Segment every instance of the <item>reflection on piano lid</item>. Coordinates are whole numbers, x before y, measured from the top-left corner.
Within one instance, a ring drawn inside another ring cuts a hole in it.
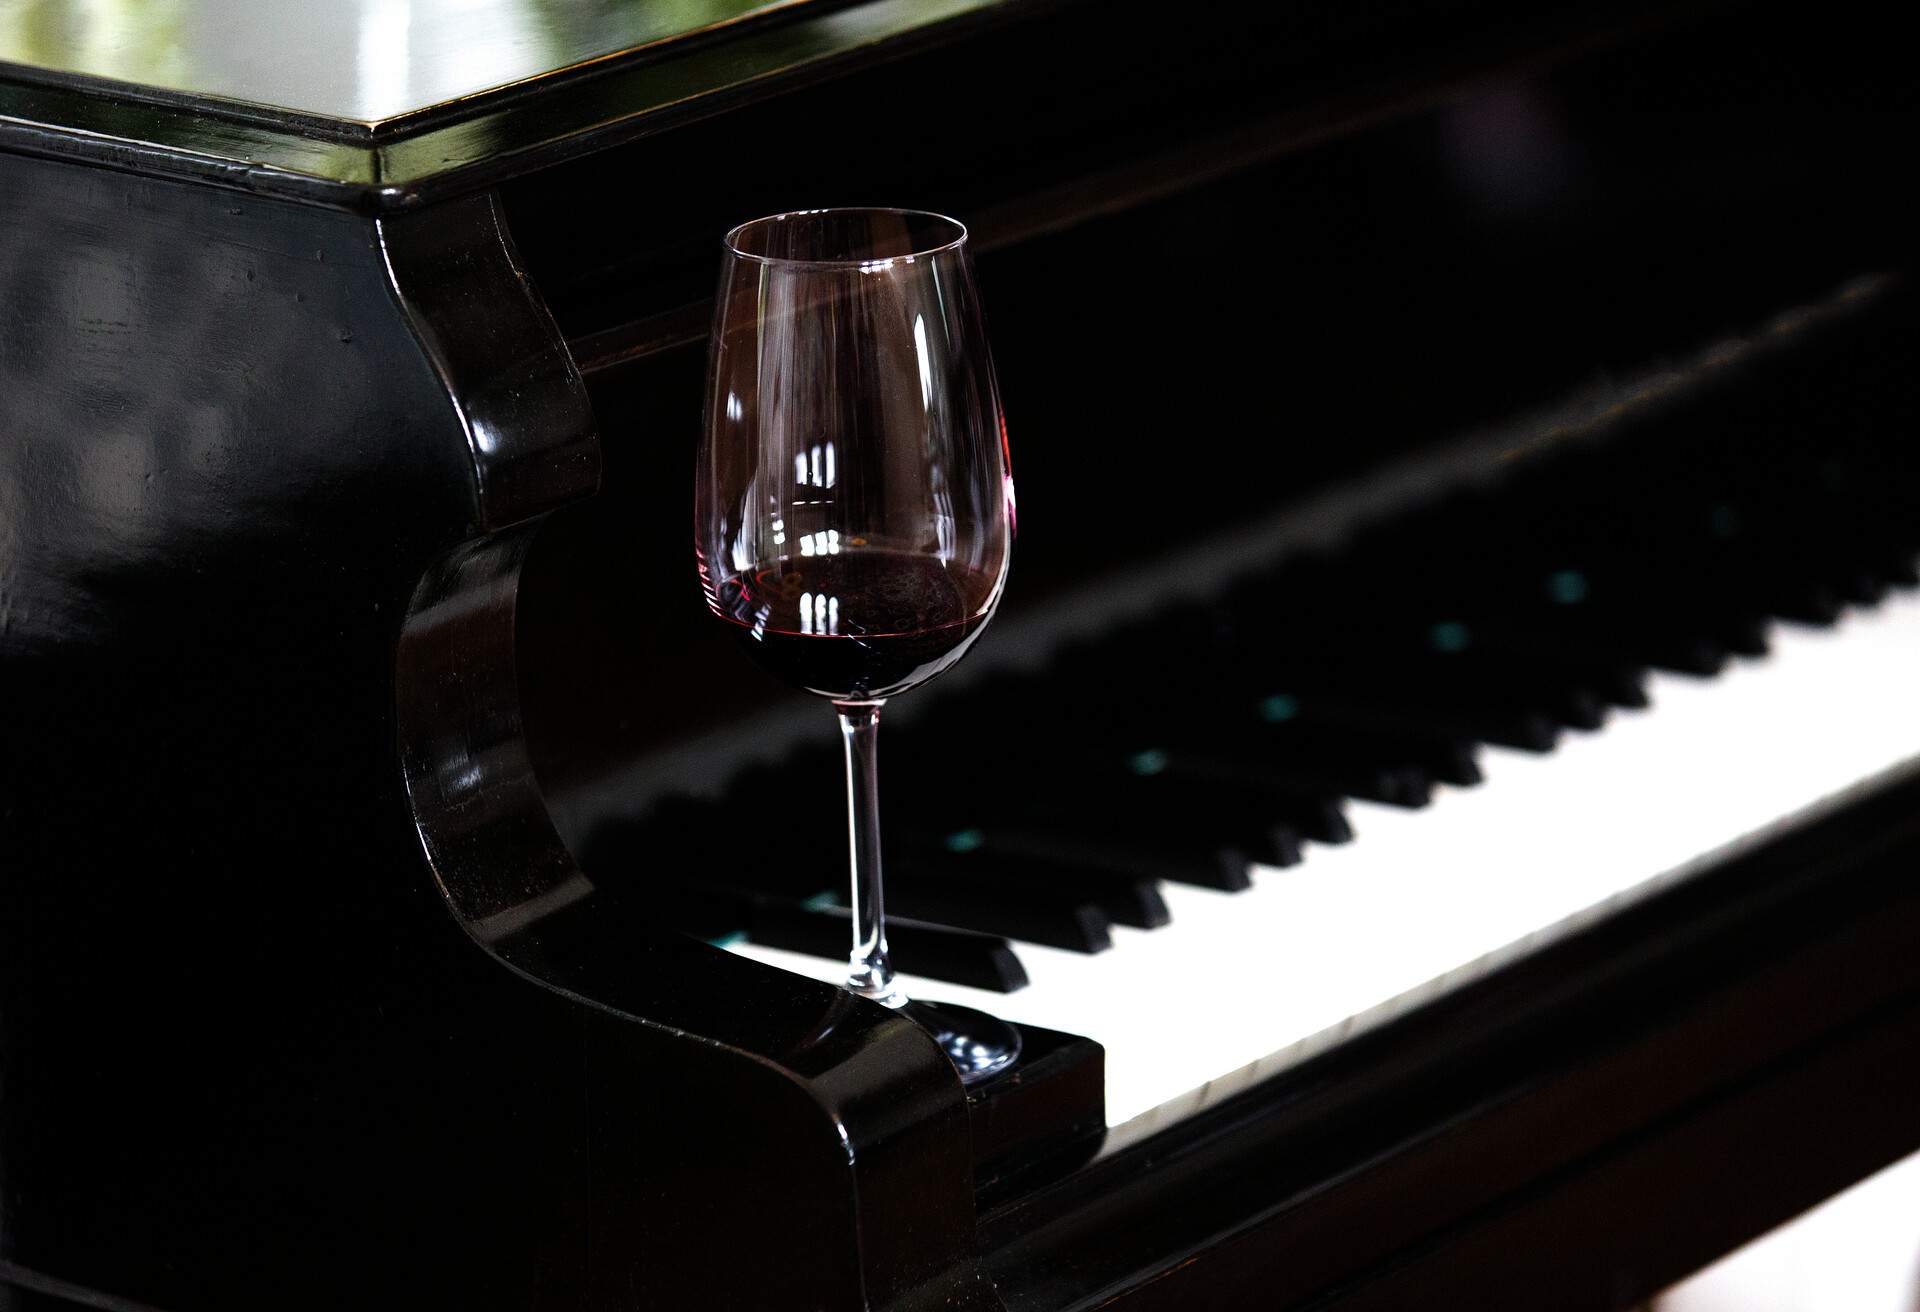
[[[159,0],[104,21],[94,7],[71,0],[32,0],[30,20],[0,21],[0,62],[135,86],[224,112],[266,117],[293,116],[337,127],[374,129],[439,108],[472,109],[475,98],[518,84],[555,79],[778,10],[833,8],[830,0],[695,0],[671,5],[544,5],[531,0],[364,0],[350,5],[282,6],[231,0]]]
[[[0,14],[0,145],[99,160],[353,210],[397,210],[421,203],[424,187],[466,191],[571,154],[652,132],[720,105],[737,105],[918,44],[947,42],[970,26],[1044,15],[1006,0],[695,0],[677,4],[541,4],[528,0],[364,2],[348,6],[259,5],[239,0],[170,0],[107,18],[69,0],[36,0],[22,13]]]

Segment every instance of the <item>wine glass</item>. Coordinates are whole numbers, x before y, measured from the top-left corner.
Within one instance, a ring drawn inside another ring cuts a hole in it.
[[[932,1032],[969,1082],[1000,1071],[1018,1055],[1018,1031],[980,1011],[908,1001],[894,976],[885,938],[875,739],[883,704],[956,664],[992,617],[1007,576],[1015,515],[1003,421],[963,225],[937,214],[897,209],[827,209],[773,215],[729,232],[711,340],[707,408],[696,476],[696,549],[704,598],[755,661],[774,675],[831,701],[840,719],[847,773],[853,941],[848,989],[914,1017]]]

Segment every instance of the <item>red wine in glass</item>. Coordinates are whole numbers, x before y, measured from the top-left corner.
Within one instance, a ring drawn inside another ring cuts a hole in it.
[[[836,701],[869,701],[887,698],[924,683],[956,663],[984,628],[998,594],[999,577],[930,557],[897,552],[857,550],[785,562],[727,580],[716,591],[715,613],[732,624],[748,655],[768,672],[796,686]]]

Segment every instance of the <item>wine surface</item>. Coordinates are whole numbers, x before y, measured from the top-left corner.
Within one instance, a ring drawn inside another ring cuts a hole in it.
[[[717,615],[731,623],[749,655],[765,669],[791,684],[838,701],[865,701],[888,697],[923,683],[955,663],[985,625],[1000,578],[927,556],[876,550],[791,558],[720,583],[710,602]]]

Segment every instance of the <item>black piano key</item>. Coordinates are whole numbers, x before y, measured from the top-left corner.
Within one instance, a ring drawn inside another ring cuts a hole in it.
[[[1200,700],[1148,684],[1134,689],[1100,667],[1099,653],[1084,648],[1051,683],[1035,678],[997,680],[987,697],[998,713],[1013,714],[1033,732],[1118,753],[1127,760],[1158,746],[1174,752],[1176,773],[1197,762],[1204,773],[1218,774],[1222,765],[1273,772],[1291,779],[1294,790],[1331,797],[1350,796],[1402,806],[1424,806],[1436,781],[1470,785],[1480,779],[1473,742],[1409,733],[1387,734],[1348,723],[1330,725],[1292,718],[1295,704],[1289,697],[1237,695]],[[946,732],[959,732],[960,715],[946,724]]]
[[[1148,747],[1117,758],[1101,758],[1097,771],[1089,766],[1090,778],[1114,784],[1123,794],[1114,800],[1152,799],[1195,818],[1212,816],[1231,833],[1248,834],[1247,816],[1255,820],[1260,828],[1277,822],[1313,841],[1336,844],[1351,840],[1351,833],[1338,792],[1320,780],[1305,780],[1268,767],[1211,758],[1199,753]]]
[[[1767,517],[1750,507],[1713,502],[1688,511],[1686,523],[1670,536],[1660,535],[1613,547],[1614,563],[1593,566],[1598,610],[1613,608],[1650,615],[1683,633],[1689,626],[1736,652],[1749,653],[1765,616],[1772,615],[1812,624],[1832,624],[1845,602],[1838,582],[1855,571],[1823,568],[1800,540],[1774,541],[1755,522]]]
[[[961,830],[978,829],[990,835],[995,850],[1072,867],[1236,892],[1250,888],[1252,857],[1245,846],[1206,837],[1193,825],[1167,825],[1155,817],[1112,815],[1075,823],[1061,823],[1059,819],[984,821]],[[1276,827],[1262,860],[1275,865],[1297,864],[1301,857],[1299,837]]]
[[[1536,753],[1550,752],[1558,743],[1560,730],[1551,717],[1538,713],[1445,710],[1408,701],[1311,691],[1268,694],[1296,702],[1302,715],[1324,724],[1343,724],[1388,740],[1428,743],[1434,762],[1451,756],[1459,767],[1472,761],[1469,744],[1482,741]],[[1461,778],[1459,782],[1478,782],[1478,766],[1474,763],[1471,778]]]
[[[1416,809],[1427,806],[1432,800],[1434,780],[1424,768],[1412,765],[1367,765],[1348,772],[1336,772],[1333,776],[1341,785],[1341,791],[1348,796],[1389,805]]]
[[[1278,602],[1272,614],[1241,618],[1236,636],[1243,652],[1221,677],[1240,690],[1290,687],[1309,693],[1329,693],[1343,700],[1444,715],[1470,728],[1470,737],[1536,750],[1547,750],[1556,738],[1555,723],[1592,729],[1604,720],[1607,704],[1596,691],[1548,671],[1473,649],[1473,625],[1455,617],[1420,625],[1331,609],[1324,598],[1294,615]]]
[[[1529,664],[1538,669],[1555,671],[1570,684],[1588,689],[1612,706],[1639,709],[1649,704],[1646,686],[1649,664],[1618,650],[1508,626],[1497,620],[1476,625],[1474,630],[1479,643],[1510,661]]]
[[[1689,561],[1683,583],[1696,597],[1713,599],[1695,603],[1702,618],[1716,620],[1714,635],[1731,651],[1745,651],[1743,645],[1768,616],[1823,627],[1836,621],[1844,609],[1844,596],[1832,582],[1784,565],[1769,553],[1743,561]],[[1666,602],[1675,607],[1684,604],[1684,599]],[[1735,630],[1726,626],[1734,622],[1744,626]]]
[[[1245,847],[1256,860],[1270,861],[1275,829],[1318,842],[1334,844],[1348,842],[1353,834],[1338,795],[1296,788],[1290,781],[1261,777],[1257,771],[1200,776],[1192,772],[1194,762],[1190,757],[1186,773],[1166,768],[1166,753],[1151,748],[1132,754],[1119,772],[1091,774],[1085,781],[1103,799],[1105,806],[1130,811],[1140,807],[1162,816],[1169,813],[1179,822],[1199,826],[1202,833],[1224,834]]]
[[[1337,704],[1342,700],[1356,716],[1369,718],[1383,727],[1407,729],[1474,740],[1534,753],[1550,752],[1559,742],[1560,726],[1552,716],[1539,710],[1477,706],[1438,707],[1402,697],[1350,695],[1326,699]]]
[[[1111,922],[1105,910],[1090,900],[1066,896],[1044,886],[1026,888],[1011,897],[983,882],[970,883],[932,878],[913,861],[894,861],[886,873],[886,898],[889,911],[911,919],[1084,953],[1102,952],[1112,947]]]
[[[1069,674],[1068,686],[1090,690],[1093,705],[1131,705],[1143,691],[1165,685],[1166,670],[1179,670],[1190,684],[1245,692],[1280,686],[1335,693],[1340,699],[1440,711],[1473,726],[1473,738],[1544,750],[1554,736],[1541,719],[1595,729],[1604,718],[1608,698],[1574,672],[1543,668],[1462,642],[1472,627],[1459,621],[1417,626],[1357,613],[1345,587],[1319,582],[1292,591],[1284,575],[1269,584],[1247,584],[1241,592],[1258,596],[1258,604],[1241,598],[1221,609],[1205,664],[1195,662],[1180,637],[1209,627],[1188,613],[1115,646],[1109,658],[1089,652]]]
[[[1608,701],[1592,688],[1583,686],[1566,687],[1548,702],[1549,710],[1567,727],[1584,730],[1596,730],[1606,722]]]
[[[1127,754],[1077,751],[1056,741],[1049,750],[1021,756],[976,755],[956,750],[925,766],[933,786],[920,788],[900,804],[920,827],[1054,830],[1089,839],[1110,835],[1165,855],[1180,853],[1204,855],[1203,866],[1222,865],[1230,869],[1246,859],[1282,864],[1295,854],[1300,836],[1334,844],[1352,836],[1336,796],[1297,792],[1287,785],[1250,778],[1202,782],[1155,768],[1159,761],[1149,750]],[[1192,883],[1192,863],[1183,861],[1180,872],[1165,877]]]
[[[1418,752],[1417,765],[1438,781],[1458,786],[1478,785],[1483,780],[1476,745],[1466,740],[1430,735],[1423,736],[1416,730],[1410,730],[1402,737],[1410,750]]]
[[[1854,566],[1837,573],[1833,580],[1833,585],[1843,599],[1848,603],[1865,606],[1877,605],[1885,599],[1890,589],[1888,580],[1870,567]]]
[[[679,929],[716,942],[736,933],[766,906],[845,907],[835,843],[843,842],[842,818],[823,809],[819,814],[794,813],[783,826],[783,843],[813,848],[821,859],[806,862],[784,861],[712,862],[683,882],[663,885],[659,904]],[[889,871],[888,896],[890,908],[909,919],[1084,952],[1100,951],[1111,945],[1110,921],[1104,910],[1090,899],[1069,897],[1047,887],[1024,890],[1019,898],[992,899],[979,888],[921,878],[912,865]]]
[[[1884,550],[1874,557],[1875,567],[1882,577],[1895,587],[1908,588],[1920,586],[1920,557],[1892,550]]]
[[[1365,754],[1331,748],[1304,760],[1248,734],[1215,746],[1212,750],[1252,762],[1255,768],[1277,768],[1292,773],[1303,773],[1310,769],[1318,771],[1312,777],[1340,795],[1402,807],[1419,808],[1431,802],[1434,778],[1423,765],[1399,762],[1381,762]]]
[[[1027,974],[1007,939],[888,915],[886,932],[893,963],[899,972],[1007,994],[1027,985]],[[755,905],[745,930],[749,939],[758,944],[831,960],[846,960],[851,948],[851,917],[843,908],[807,906],[768,901]]]
[[[1746,489],[1726,506],[1736,524],[1748,524],[1762,574],[1794,580],[1799,586],[1815,583],[1846,603],[1874,605],[1911,565],[1911,558],[1866,509],[1877,497],[1850,483],[1847,469],[1839,462],[1823,459],[1788,486],[1771,479],[1768,485]],[[1899,560],[1904,553],[1908,558],[1904,569]]]
[[[1623,686],[1618,667],[1656,667],[1705,677],[1721,672],[1733,652],[1757,654],[1765,651],[1765,608],[1757,604],[1739,607],[1716,595],[1714,583],[1668,577],[1648,578],[1591,565],[1588,569],[1555,571],[1591,590],[1578,602],[1557,602],[1528,594],[1491,617],[1489,627],[1496,633],[1513,632],[1564,650],[1589,681],[1602,680],[1610,687]],[[1635,694],[1629,690],[1620,704],[1632,704]]]
[[[1156,880],[1084,864],[1072,864],[1004,850],[988,830],[966,829],[928,835],[904,827],[894,830],[892,842],[913,865],[916,880],[978,888],[995,897],[1020,898],[1031,896],[1036,889],[1099,906],[1113,923],[1144,929],[1156,929],[1169,923],[1169,912]]]
[[[1337,706],[1323,705],[1294,693],[1274,690],[1250,702],[1259,727],[1252,731],[1254,741],[1270,741],[1283,751],[1411,767],[1432,780],[1463,786],[1481,782],[1477,748],[1470,739],[1423,732],[1417,729],[1387,729],[1372,721],[1341,716]]]
[[[1895,487],[1912,479],[1878,477],[1860,468],[1845,463],[1839,464],[1840,480],[1831,492],[1840,512],[1821,527],[1822,544],[1838,552],[1842,560],[1869,571],[1891,585],[1910,588],[1920,582],[1920,515],[1900,504]]]
[[[1732,653],[1758,654],[1765,650],[1766,603],[1724,571],[1703,573],[1696,555],[1665,542],[1606,548],[1598,557],[1573,550],[1558,555],[1558,567],[1520,588],[1512,606],[1495,618],[1495,625],[1562,638],[1574,649],[1608,654],[1637,663],[1703,676],[1719,673]]]
[[[1491,534],[1459,556],[1431,552],[1422,571],[1413,571],[1414,586],[1396,595],[1404,607],[1450,606],[1469,622],[1557,635],[1576,649],[1587,645],[1624,654],[1635,661],[1698,674],[1716,673],[1732,651],[1755,655],[1765,651],[1764,620],[1773,599],[1758,595],[1751,568],[1715,563],[1717,551],[1703,538],[1712,517],[1689,510],[1645,516],[1619,513],[1618,505],[1636,501],[1629,491],[1604,492],[1598,501],[1575,498],[1538,521],[1492,525],[1462,535]],[[1684,534],[1673,526],[1681,520],[1699,523]],[[1515,553],[1513,543],[1527,543],[1525,554]]]
[[[1804,609],[1811,597],[1813,610],[1824,613],[1828,600],[1844,604],[1873,605],[1885,598],[1889,583],[1874,566],[1873,553],[1852,524],[1853,512],[1839,505],[1804,502],[1772,504],[1754,512],[1773,520],[1755,551],[1754,573],[1773,586],[1784,584]],[[1816,612],[1806,622],[1823,622],[1823,616]]]
[[[1666,611],[1649,611],[1646,592],[1640,592],[1630,607],[1612,607],[1603,593],[1591,601],[1577,590],[1591,586],[1583,571],[1557,571],[1567,595],[1583,595],[1577,603],[1553,602],[1548,585],[1516,598],[1485,618],[1471,617],[1433,624],[1434,635],[1451,637],[1490,684],[1511,687],[1511,695],[1575,728],[1599,728],[1605,705],[1645,705],[1645,669],[1655,666],[1713,673],[1726,663],[1726,637],[1744,631],[1739,621],[1721,625],[1689,612],[1684,619]]]
[[[1830,582],[1816,579],[1783,578],[1778,580],[1770,593],[1769,610],[1784,619],[1818,627],[1827,627],[1837,622],[1845,608],[1845,600],[1840,589]]]
[[[1185,783],[1211,789],[1244,789],[1256,795],[1278,797],[1289,807],[1288,815],[1306,837],[1318,841],[1342,842],[1350,835],[1339,800],[1344,794],[1410,807],[1424,806],[1431,799],[1431,783],[1422,770],[1412,767],[1371,764],[1344,764],[1330,755],[1314,761],[1292,759],[1243,735],[1221,735],[1203,748],[1157,746],[1129,753],[1123,760],[1137,773],[1165,774]]]
[[[1649,587],[1602,576],[1595,584],[1594,600],[1576,607],[1555,608],[1542,605],[1518,608],[1500,617],[1512,628],[1573,649],[1608,653],[1633,663],[1706,678],[1723,671],[1733,651],[1755,646],[1764,651],[1764,611],[1716,615],[1701,598],[1665,596]]]
[[[1159,719],[1147,734],[1135,733],[1122,759],[1136,766],[1151,764],[1171,775],[1201,782],[1238,781],[1290,795],[1332,800],[1351,797],[1416,808],[1430,801],[1433,775],[1411,752],[1392,753],[1348,733],[1317,732],[1299,724],[1278,725],[1269,713],[1281,704],[1240,694],[1197,715]],[[1313,823],[1341,828],[1340,823],[1318,816]],[[1301,826],[1310,838],[1319,836],[1311,827]]]
[[[1323,736],[1308,747],[1271,734],[1255,700],[1244,697],[1200,703],[1150,692],[1126,699],[1110,684],[1100,684],[1102,701],[1090,696],[1088,687],[1063,678],[1067,692],[1048,691],[1038,679],[999,688],[994,693],[995,710],[1005,714],[1014,705],[1029,731],[1118,754],[1119,759],[1132,760],[1157,748],[1172,752],[1172,773],[1211,775],[1238,773],[1284,779],[1292,793],[1333,797],[1350,796],[1409,806],[1424,805],[1430,796],[1432,777],[1412,758],[1385,759],[1364,749],[1354,750],[1335,736]]]

